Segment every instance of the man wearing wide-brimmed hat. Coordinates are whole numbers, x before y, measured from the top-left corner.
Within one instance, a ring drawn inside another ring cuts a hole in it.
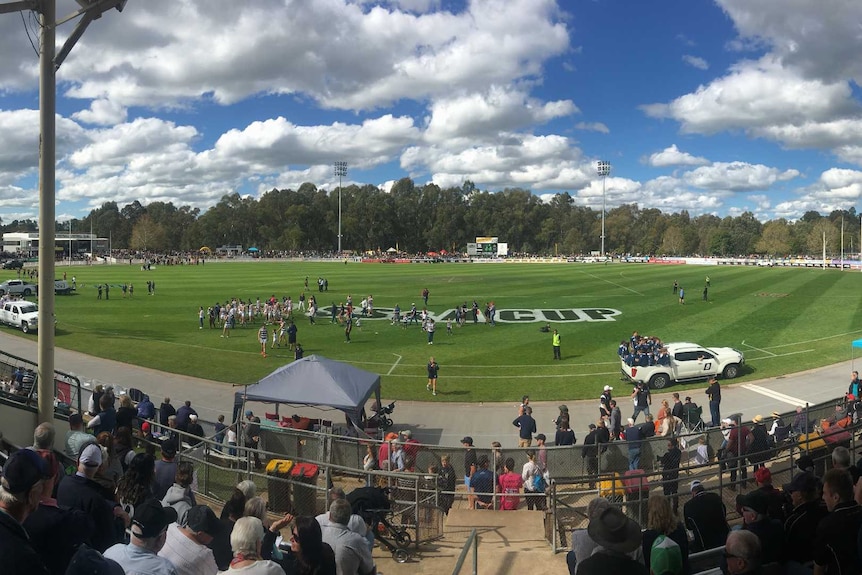
[[[631,558],[628,554],[640,547],[642,543],[641,527],[638,523],[626,517],[624,513],[615,507],[610,507],[603,511],[597,517],[591,518],[587,531],[591,539],[599,545],[598,549],[580,563],[578,570],[579,575],[605,575],[609,573],[626,573],[630,575],[640,575],[649,573],[648,569],[641,563]]]

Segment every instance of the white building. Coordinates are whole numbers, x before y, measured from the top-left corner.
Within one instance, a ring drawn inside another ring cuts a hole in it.
[[[83,233],[65,233],[57,232],[55,239],[55,251],[58,259],[66,259],[70,257],[79,259],[91,254],[101,255],[107,253],[110,241],[106,238],[98,238],[95,234]],[[38,257],[39,241],[39,232],[11,232],[3,234],[3,251],[15,254],[22,258]]]

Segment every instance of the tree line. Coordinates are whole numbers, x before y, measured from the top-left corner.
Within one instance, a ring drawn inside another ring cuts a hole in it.
[[[395,248],[411,253],[445,250],[458,253],[479,236],[495,236],[509,245],[510,252],[543,255],[578,255],[601,249],[601,211],[577,205],[570,193],[557,193],[546,203],[526,189],[514,188],[494,193],[478,190],[469,180],[460,187],[417,186],[410,178],[402,178],[387,193],[372,185],[350,185],[341,189],[342,219],[342,249],[357,252]],[[176,206],[171,202],[153,202],[144,206],[137,200],[120,208],[116,202],[106,202],[83,218],[71,221],[72,232],[90,232],[111,239],[112,248],[165,252],[197,250],[203,246],[239,245],[277,252],[335,252],[338,244],[338,190],[321,189],[309,182],[294,190],[272,189],[257,199],[235,193],[224,195],[217,204],[203,212],[189,206]],[[839,255],[843,220],[845,252],[860,251],[859,220],[854,207],[825,215],[809,210],[798,220],[777,219],[762,223],[750,212],[722,218],[709,214],[693,217],[686,211],[668,214],[633,203],[612,208],[605,213],[606,251],[613,254],[681,256],[693,254],[723,256],[759,254],[770,256],[821,255],[825,236],[827,254]],[[5,232],[37,230],[34,220],[15,221],[1,226]],[[69,221],[56,224],[58,233],[69,231]]]

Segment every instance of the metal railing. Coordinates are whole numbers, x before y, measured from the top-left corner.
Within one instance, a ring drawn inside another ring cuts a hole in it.
[[[478,575],[478,552],[479,538],[476,529],[473,529],[469,535],[460,553],[453,571],[453,575],[460,575],[468,554],[472,549],[472,568],[471,575]]]

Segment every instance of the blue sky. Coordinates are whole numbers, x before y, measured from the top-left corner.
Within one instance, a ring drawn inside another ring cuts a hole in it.
[[[600,158],[614,165],[606,186],[608,206],[636,202],[643,208],[734,216],[749,209],[761,220],[855,207],[862,192],[861,3],[842,0],[472,0],[392,0],[386,3],[361,0],[130,0],[122,13],[111,11],[92,24],[58,72],[57,219],[80,218],[106,201],[167,201],[206,209],[227,192],[256,196],[275,187],[294,188],[307,181],[331,190],[334,160],[349,162],[348,182],[387,187],[403,176],[448,187],[471,179],[482,190],[523,187],[544,198],[567,190],[578,204],[600,208],[602,184],[594,169]],[[0,14],[0,216],[4,220],[38,217],[38,61],[26,33],[36,41],[33,15]],[[77,9],[75,0],[57,0],[60,16]],[[58,31],[60,44],[73,28],[68,23]]]

